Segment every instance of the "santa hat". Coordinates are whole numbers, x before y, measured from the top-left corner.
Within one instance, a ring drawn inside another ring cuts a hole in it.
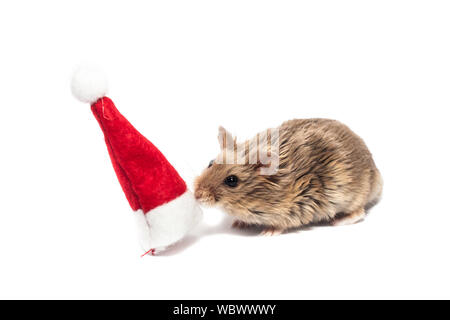
[[[161,250],[183,238],[188,232],[201,219],[202,213],[191,192],[187,189],[186,184],[160,151],[148,140],[136,130],[118,110],[111,99],[106,97],[107,87],[107,80],[99,70],[83,68],[75,72],[72,81],[72,92],[80,101],[90,103],[92,111],[104,134],[106,144],[114,169],[127,199],[133,211],[137,222],[140,241],[145,252],[154,254],[157,250]]]

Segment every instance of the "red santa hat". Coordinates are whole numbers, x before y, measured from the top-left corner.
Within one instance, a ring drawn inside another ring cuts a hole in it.
[[[118,111],[112,100],[105,96],[107,91],[107,81],[103,74],[95,69],[82,68],[75,72],[72,81],[72,91],[75,97],[81,101],[91,104],[91,109],[104,134],[106,144],[114,169],[127,199],[133,211],[137,222],[140,241],[145,252],[154,254],[157,250],[161,250],[183,238],[192,227],[201,219],[202,213],[191,192],[187,189],[186,184],[177,172],[158,149],[132,126],[130,122]]]

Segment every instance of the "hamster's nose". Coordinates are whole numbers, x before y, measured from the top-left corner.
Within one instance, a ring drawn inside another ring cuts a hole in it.
[[[197,200],[201,199],[202,197],[203,192],[201,190],[197,189],[196,191],[195,189],[194,195]]]
[[[199,188],[201,189],[196,189],[194,192],[194,196],[198,202],[199,202],[205,205],[212,205],[214,202],[214,198],[210,191],[207,189]]]

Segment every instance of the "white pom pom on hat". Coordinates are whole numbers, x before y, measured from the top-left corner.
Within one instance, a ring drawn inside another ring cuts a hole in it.
[[[71,89],[72,93],[76,98],[82,102],[89,103],[91,104],[95,102],[106,95],[108,91],[108,82],[105,74],[100,68],[87,66],[77,68],[73,74],[71,84]]]

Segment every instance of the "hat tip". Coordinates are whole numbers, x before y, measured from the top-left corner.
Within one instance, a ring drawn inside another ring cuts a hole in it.
[[[91,104],[95,102],[99,99],[105,96],[108,90],[108,82],[104,72],[100,69],[95,67],[90,67],[84,66],[76,69],[72,76],[71,85],[71,89],[72,93],[79,101]]]

